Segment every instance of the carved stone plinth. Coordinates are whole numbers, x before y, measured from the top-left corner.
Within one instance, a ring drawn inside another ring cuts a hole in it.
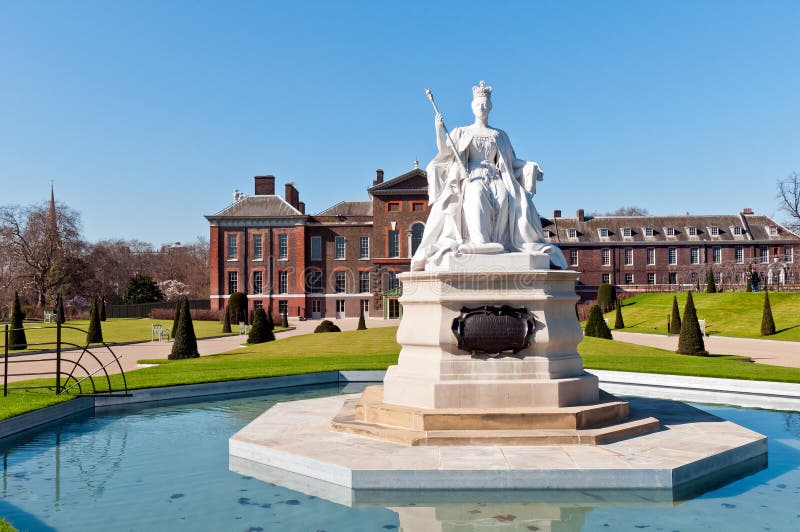
[[[599,400],[598,379],[584,371],[577,347],[583,335],[575,314],[577,272],[554,270],[522,270],[520,253],[492,256],[492,270],[477,268],[487,260],[485,256],[474,256],[479,263],[471,270],[467,255],[456,272],[414,272],[399,275],[403,285],[403,316],[396,339],[402,347],[397,365],[389,368],[384,383],[384,402],[391,404],[429,409],[539,407],[563,407],[593,404]],[[462,309],[503,305],[516,309],[525,308],[534,318],[534,332],[530,345],[516,353],[474,353],[458,348],[459,341],[453,331],[453,321],[462,315]]]

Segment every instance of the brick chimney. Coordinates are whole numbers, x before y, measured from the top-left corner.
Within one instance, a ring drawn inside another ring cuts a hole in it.
[[[305,214],[305,203],[303,202],[298,202],[298,206],[297,209],[303,214]]]
[[[275,177],[271,175],[266,175],[264,176],[254,176],[255,186],[255,195],[275,195]]]
[[[741,213],[741,214],[746,215],[753,215],[753,211],[752,208],[747,207],[749,208],[744,208]]]
[[[578,222],[584,222],[585,220],[585,216],[584,209],[578,209],[576,213],[576,217]]]
[[[376,172],[376,178],[373,182],[373,186],[379,185],[379,184],[383,183],[384,171],[381,169],[377,169]]]
[[[554,210],[553,215],[554,218],[560,218],[562,215],[562,211],[560,210]]]
[[[294,208],[299,210],[299,193],[292,182],[290,182],[285,184],[285,198],[286,202],[290,204]]]

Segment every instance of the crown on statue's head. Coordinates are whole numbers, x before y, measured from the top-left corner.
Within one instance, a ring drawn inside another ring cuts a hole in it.
[[[473,92],[473,98],[481,97],[485,97],[487,98],[491,97],[492,87],[490,86],[486,86],[485,81],[481,80],[478,86],[473,86],[472,90]]]

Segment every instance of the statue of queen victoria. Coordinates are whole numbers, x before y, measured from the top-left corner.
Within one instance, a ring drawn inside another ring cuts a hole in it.
[[[468,254],[472,253],[493,254],[508,252],[541,253],[549,255],[551,265],[564,270],[568,265],[559,248],[545,241],[540,219],[532,201],[537,182],[542,180],[543,172],[537,163],[517,159],[507,133],[488,125],[488,115],[492,108],[491,96],[492,88],[481,81],[479,86],[473,87],[472,110],[476,120],[472,125],[455,128],[449,134],[434,102],[438,154],[427,167],[429,203],[429,215],[420,245],[412,258],[411,271],[436,270],[443,256],[449,253]]]

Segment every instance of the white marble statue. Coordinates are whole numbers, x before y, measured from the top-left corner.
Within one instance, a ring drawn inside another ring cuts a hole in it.
[[[517,159],[507,134],[503,131],[489,126],[488,117],[492,108],[491,95],[492,88],[481,81],[479,86],[473,88],[472,110],[476,119],[472,125],[456,128],[448,134],[441,114],[436,111],[435,124],[439,152],[427,167],[429,203],[429,215],[421,243],[412,259],[411,271],[436,270],[444,254],[453,253],[486,253],[491,254],[507,252],[546,253],[554,267],[565,269],[568,264],[559,248],[545,241],[540,219],[532,200],[536,187],[536,181],[542,181],[543,172],[537,163]]]

